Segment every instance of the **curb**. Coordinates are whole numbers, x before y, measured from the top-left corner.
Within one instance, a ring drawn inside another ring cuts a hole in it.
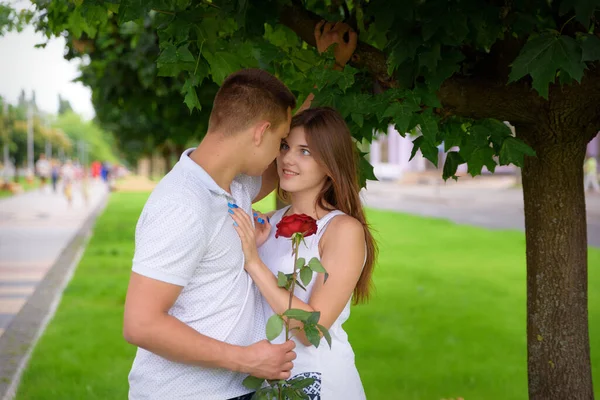
[[[62,297],[63,290],[69,282],[82,256],[92,232],[96,219],[106,206],[109,196],[105,195],[96,208],[92,211],[78,231],[77,231],[43,279],[38,284],[34,292],[0,338],[0,400],[12,400],[16,394],[22,374],[27,364],[35,346],[53,316]]]

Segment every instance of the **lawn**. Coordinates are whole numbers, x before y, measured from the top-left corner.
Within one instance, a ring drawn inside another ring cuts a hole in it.
[[[356,360],[369,400],[439,399],[461,396],[467,399],[527,399],[525,320],[525,274],[524,237],[521,232],[495,231],[456,225],[442,220],[416,217],[395,213],[369,210],[368,216],[375,229],[381,252],[375,275],[376,292],[368,305],[354,307],[351,318],[345,325],[356,353]],[[58,311],[34,351],[16,399],[125,399],[127,395],[127,375],[136,350],[122,339],[122,311],[133,252],[133,239],[135,224],[147,194],[112,194],[108,208],[98,220],[94,234],[73,279],[66,290]],[[600,250],[592,249],[590,253],[589,291],[590,325],[596,396],[600,396]],[[264,211],[270,209],[271,198],[258,207]]]

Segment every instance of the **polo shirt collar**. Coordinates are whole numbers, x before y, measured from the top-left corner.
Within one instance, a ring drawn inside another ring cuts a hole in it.
[[[191,152],[195,150],[195,148],[190,148],[183,152],[180,158],[180,162],[182,166],[185,170],[191,174],[201,183],[212,192],[220,195],[224,195],[230,198],[232,197],[232,195],[219,186],[214,180],[202,167],[192,160],[189,156]]]

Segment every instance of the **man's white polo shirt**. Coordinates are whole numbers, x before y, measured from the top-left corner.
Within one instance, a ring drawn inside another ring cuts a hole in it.
[[[219,187],[206,171],[189,158],[190,149],[185,151],[178,162],[156,187],[145,205],[136,228],[136,246],[132,270],[139,274],[183,287],[182,292],[168,313],[202,334],[227,343],[245,346],[265,339],[265,327],[260,294],[245,270],[241,242],[228,212],[228,202],[236,204],[251,215],[252,200],[260,190],[261,178],[239,175],[231,185],[231,195]],[[131,400],[151,399],[164,400],[188,399],[201,400],[224,400],[250,392],[242,384],[245,375],[221,369],[212,369],[173,362],[140,348],[137,352],[129,377]]]

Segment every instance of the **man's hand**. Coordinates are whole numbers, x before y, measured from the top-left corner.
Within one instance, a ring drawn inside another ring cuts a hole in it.
[[[348,24],[341,22],[332,23],[323,20],[316,25],[314,33],[317,45],[317,50],[321,53],[325,52],[332,44],[337,44],[334,50],[334,54],[337,66],[343,68],[352,56],[356,48],[357,44],[358,35]],[[347,32],[348,34],[348,41],[345,41],[344,37]]]
[[[293,350],[296,343],[290,340],[283,344],[271,344],[266,339],[245,348],[242,363],[242,372],[247,373],[258,378],[278,380],[290,378],[293,365],[292,361],[296,358],[296,354]]]

